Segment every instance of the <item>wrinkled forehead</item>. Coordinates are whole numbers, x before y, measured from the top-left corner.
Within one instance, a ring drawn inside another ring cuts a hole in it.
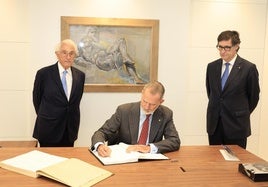
[[[62,43],[61,47],[60,45],[60,50],[62,51],[66,51],[70,52],[71,51],[75,51],[75,50],[74,46],[66,43]]]

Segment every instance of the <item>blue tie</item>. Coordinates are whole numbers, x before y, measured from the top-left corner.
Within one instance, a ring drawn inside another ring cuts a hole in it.
[[[68,97],[67,83],[66,80],[66,74],[69,73],[65,70],[64,72],[63,70],[62,81],[61,79],[62,82],[62,86],[63,84],[64,91],[67,97]]]
[[[226,82],[229,75],[229,67],[230,63],[225,63],[225,65],[226,67],[221,79],[221,83],[222,91],[224,87]]]

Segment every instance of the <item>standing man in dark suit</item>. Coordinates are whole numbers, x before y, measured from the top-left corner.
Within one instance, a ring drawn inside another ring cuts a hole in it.
[[[257,105],[259,98],[259,91],[260,93],[258,73],[256,65],[240,57],[237,53],[239,49],[240,42],[239,33],[236,31],[229,31],[229,30],[221,33],[218,37],[217,42],[218,40],[217,48],[221,57],[221,58],[208,64],[206,75],[206,86],[208,98],[209,100],[207,110],[207,131],[209,138],[209,145],[231,144],[235,144],[245,148],[247,144],[247,137],[251,135],[250,115]]]
[[[156,153],[161,153],[178,150],[180,146],[180,141],[179,136],[173,121],[173,112],[165,106],[161,105],[164,101],[163,97],[165,91],[164,86],[159,82],[155,81],[147,84],[143,88],[140,102],[128,103],[119,106],[114,114],[106,121],[102,127],[93,134],[92,139],[92,150],[96,149],[99,155],[105,157],[110,155],[111,149],[103,143],[107,140],[109,144],[116,144],[122,142],[128,144],[132,144],[126,149],[129,151],[134,151]],[[143,133],[146,119],[149,119],[149,129],[145,137],[141,138]],[[143,139],[144,142],[140,141]]]
[[[72,66],[72,65],[77,54],[77,46],[72,40],[66,39],[58,44],[55,51],[58,61],[56,64],[40,69],[37,73],[35,79],[33,91],[33,102],[37,116],[33,134],[33,138],[37,138],[41,147],[72,147],[77,138],[80,121],[80,102],[82,97],[85,78],[85,74]]]

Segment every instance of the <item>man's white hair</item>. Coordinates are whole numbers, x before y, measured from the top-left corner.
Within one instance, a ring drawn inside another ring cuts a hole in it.
[[[59,43],[57,44],[55,48],[55,52],[59,52],[61,49],[62,45],[66,44],[67,45],[73,46],[75,50],[76,55],[78,55],[78,51],[77,46],[73,40],[69,39],[64,39],[66,40],[63,40]]]

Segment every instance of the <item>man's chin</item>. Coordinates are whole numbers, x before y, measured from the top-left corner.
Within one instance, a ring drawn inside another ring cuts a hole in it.
[[[152,111],[145,111],[146,116],[148,114],[152,114],[154,112]]]

